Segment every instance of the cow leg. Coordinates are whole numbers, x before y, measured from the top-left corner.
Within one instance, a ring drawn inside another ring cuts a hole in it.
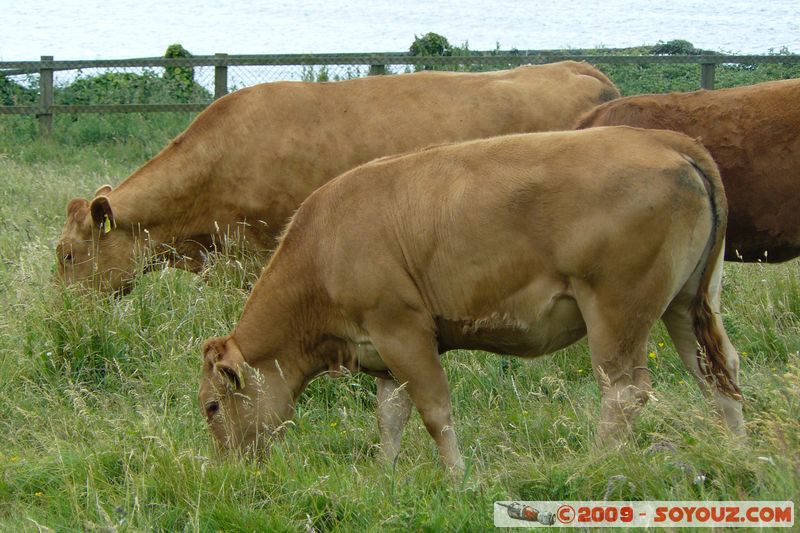
[[[386,461],[390,463],[395,460],[400,450],[402,433],[410,415],[412,404],[411,400],[404,387],[399,386],[396,380],[377,378],[378,421],[381,437],[381,444],[383,455]]]
[[[579,290],[578,303],[587,327],[588,342],[595,376],[601,390],[601,409],[596,441],[599,446],[613,446],[621,443],[628,438],[637,415],[648,399],[651,386],[649,371],[647,367],[646,345],[650,330],[655,320],[646,318],[651,309],[640,309],[635,313],[628,312],[630,308],[616,296],[603,299],[587,290]]]
[[[630,434],[637,415],[648,399],[651,386],[645,351],[647,336],[633,342],[629,339],[621,339],[616,335],[600,332],[596,326],[593,331],[589,331],[589,344],[595,376],[601,390],[601,407],[600,420],[596,440],[600,446],[613,446],[624,442]]]
[[[435,337],[422,327],[402,327],[403,320],[395,315],[392,327],[367,327],[373,342],[383,360],[390,369],[397,382],[406,384],[406,388],[411,399],[419,412],[427,430],[436,443],[441,458],[444,464],[454,476],[459,476],[465,467],[458,445],[452,419],[452,410],[448,382],[440,361]]]
[[[725,394],[717,388],[709,385],[702,374],[697,358],[698,341],[693,331],[690,304],[697,291],[697,283],[693,282],[688,284],[668,307],[662,318],[682,360],[706,395],[711,394],[731,432],[736,435],[744,435],[744,425],[741,402]],[[715,264],[709,286],[709,298],[714,317],[715,326],[720,334],[727,367],[738,384],[739,356],[728,337],[721,319],[721,291],[723,260],[721,253]]]
[[[690,371],[700,387],[706,395],[711,394],[725,421],[733,434],[740,436],[744,434],[744,425],[741,402],[725,394],[716,387],[712,387],[704,378],[697,359],[698,341],[693,331],[691,314],[688,308],[693,295],[687,294],[682,294],[671,303],[662,318],[669,333],[684,364]],[[738,372],[739,360],[738,353],[732,345],[725,331],[717,309],[715,309],[714,320],[722,338],[722,344],[728,368],[736,380]],[[712,307],[714,302],[712,298]]]

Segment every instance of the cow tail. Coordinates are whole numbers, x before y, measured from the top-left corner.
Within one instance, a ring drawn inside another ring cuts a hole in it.
[[[697,358],[699,366],[707,382],[721,392],[735,399],[741,399],[741,390],[727,365],[723,344],[723,338],[719,329],[721,321],[715,319],[715,312],[711,304],[709,290],[716,263],[720,258],[723,250],[727,219],[727,202],[719,172],[716,165],[708,152],[698,141],[694,141],[694,149],[690,151],[691,155],[683,155],[701,176],[709,198],[713,220],[712,229],[708,245],[709,252],[706,258],[698,290],[690,305],[690,312],[692,319],[693,331],[698,342]]]

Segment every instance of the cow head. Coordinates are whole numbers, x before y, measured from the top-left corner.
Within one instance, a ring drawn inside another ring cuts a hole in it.
[[[115,218],[111,203],[107,195],[111,191],[111,187],[107,185],[99,188],[91,202],[81,198],[76,198],[70,201],[67,207],[67,220],[57,246],[57,257],[58,271],[62,279],[71,285],[76,283],[107,291],[125,290],[129,285],[133,275],[134,254],[136,246],[131,229],[122,227]]]
[[[200,408],[219,449],[225,451],[261,454],[267,451],[270,443],[282,427],[283,422],[292,417],[294,398],[292,389],[276,359],[268,360],[258,370],[247,364],[235,340],[229,336],[212,338],[206,341],[203,348],[203,366],[199,397]]]

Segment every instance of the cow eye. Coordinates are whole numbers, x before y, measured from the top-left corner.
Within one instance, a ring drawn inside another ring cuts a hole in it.
[[[219,410],[219,402],[215,401],[211,401],[206,404],[205,408],[206,410],[206,414],[209,419],[216,415]]]
[[[72,261],[72,255],[70,254],[66,254],[63,258],[64,263],[68,263]]]

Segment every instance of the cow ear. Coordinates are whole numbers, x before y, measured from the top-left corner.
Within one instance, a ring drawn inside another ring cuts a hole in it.
[[[88,201],[82,198],[74,198],[68,203],[66,211],[68,218],[78,219],[82,219],[88,209],[89,204]]]
[[[97,189],[94,194],[95,197],[102,195],[106,195],[112,191],[112,186],[108,184],[104,184]]]
[[[229,385],[235,390],[239,390],[244,388],[245,384],[243,371],[245,362],[243,357],[234,340],[230,337],[216,337],[209,339],[204,343],[203,350],[204,364],[211,369],[213,373],[216,373],[224,378]]]
[[[116,226],[116,224],[109,200],[106,196],[98,196],[93,199],[90,205],[90,209],[94,225],[99,228],[103,235],[111,232]]]

